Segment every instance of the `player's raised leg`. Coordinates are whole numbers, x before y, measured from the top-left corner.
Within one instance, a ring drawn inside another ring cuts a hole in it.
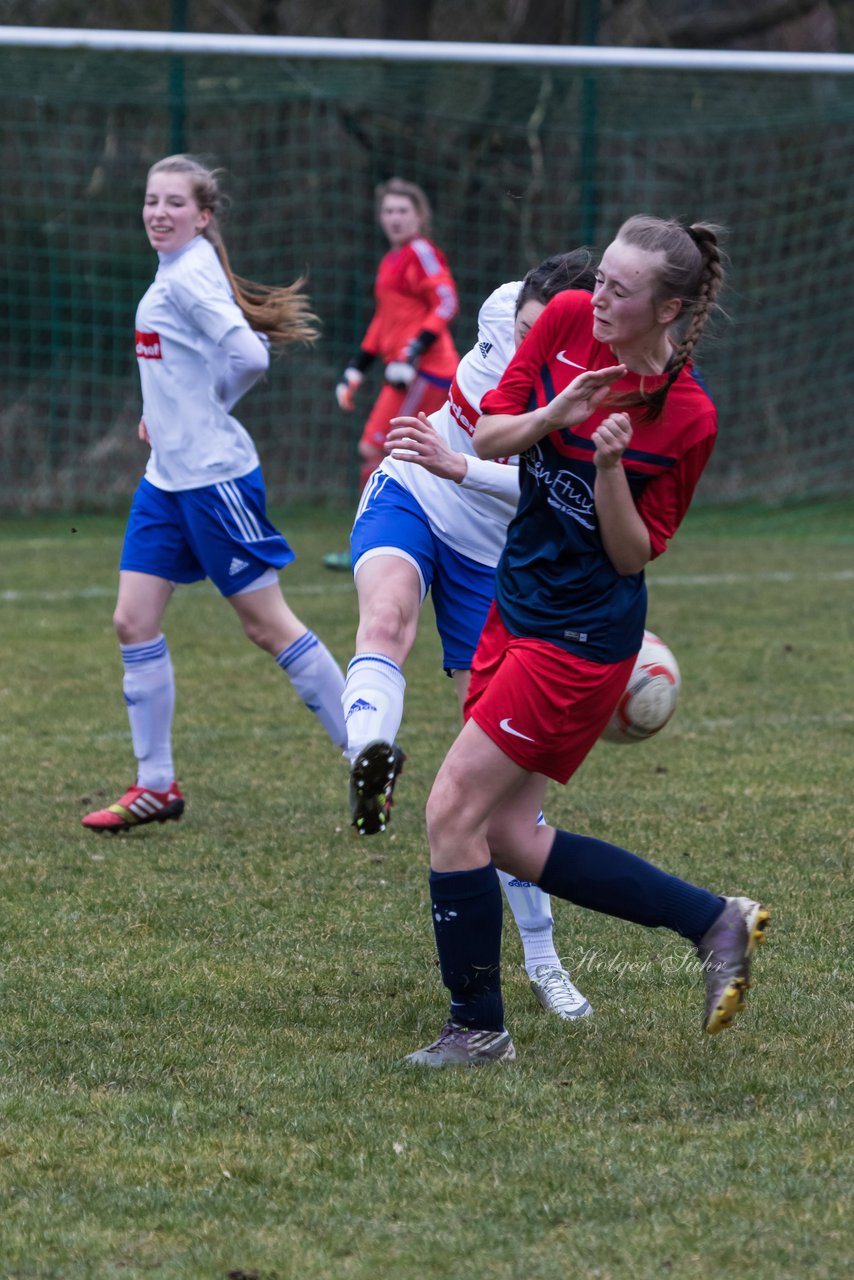
[[[350,794],[351,822],[359,834],[375,834],[384,830],[390,818],[394,786],[405,758],[396,741],[402,718],[406,683],[401,669],[415,639],[422,596],[421,576],[411,561],[390,548],[385,554],[381,548],[363,557],[357,567],[356,579],[360,616],[356,640],[356,652],[348,666],[342,701],[346,723],[346,753],[351,765]]]

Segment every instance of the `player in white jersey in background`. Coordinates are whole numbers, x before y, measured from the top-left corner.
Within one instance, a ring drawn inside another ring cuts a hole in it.
[[[389,819],[393,788],[404,758],[396,739],[403,713],[405,682],[401,669],[414,643],[422,604],[430,589],[447,673],[452,676],[461,709],[467,692],[472,656],[493,597],[495,568],[519,497],[517,460],[483,461],[476,456],[470,440],[480,413],[480,398],[497,385],[514,352],[554,294],[570,288],[593,288],[592,254],[582,249],[547,259],[522,280],[503,284],[482,305],[478,319],[478,341],[459,363],[446,404],[429,418],[395,418],[386,445],[390,455],[368,481],[350,539],[359,608],[356,652],[348,667],[343,703],[346,714],[352,822],[361,835],[381,832]],[[542,1006],[568,1020],[590,1014],[589,1003],[573,985],[555,950],[550,898],[532,884],[504,875],[500,876],[523,942],[526,970]]]
[[[123,686],[137,766],[137,780],[115,804],[83,817],[83,826],[99,832],[120,832],[149,822],[180,818],[185,805],[173,767],[171,728],[175,694],[173,667],[161,624],[175,586],[210,578],[236,611],[247,637],[272,655],[336,746],[347,742],[341,705],[343,674],[329,651],[286,605],[277,571],[295,558],[292,549],[266,516],[264,485],[255,444],[230,410],[269,367],[268,347],[313,341],[318,334],[300,282],[284,288],[262,286],[233,276],[216,217],[221,200],[216,174],[190,156],[176,155],[157,162],[148,175],[142,219],[151,245],[159,254],[159,270],[137,309],[136,338],[143,402],[140,437],[152,447],[148,465],[134,497],[123,546],[114,622],[124,666]]]

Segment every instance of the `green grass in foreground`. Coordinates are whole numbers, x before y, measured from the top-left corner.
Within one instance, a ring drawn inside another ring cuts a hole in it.
[[[428,914],[423,808],[432,778],[458,725],[451,686],[443,677],[429,609],[407,672],[408,701],[401,741],[409,753],[390,834],[358,842],[347,827],[345,768],[270,660],[244,642],[231,611],[207,585],[180,591],[166,622],[177,675],[176,760],[189,805],[184,821],[110,840],[83,831],[80,814],[117,796],[133,776],[117,653],[110,622],[121,521],[85,516],[2,522],[0,733],[3,767],[0,1063],[0,1275],[5,1278],[403,1278],[497,1277],[501,1280],[694,1280],[751,1275],[838,1280],[851,1274],[852,848],[852,511],[841,506],[698,513],[650,574],[650,625],[674,647],[685,682],[677,718],[659,738],[635,747],[598,746],[569,787],[549,791],[550,820],[619,842],[716,891],[760,895],[774,915],[747,1013],[733,1031],[703,1040],[701,985],[682,942],[556,903],[559,949],[596,1010],[589,1026],[567,1027],[544,1016],[528,991],[512,921],[505,938],[506,1012],[520,1058],[511,1069],[427,1074],[400,1069],[399,1058],[433,1036],[445,1015]],[[346,514],[294,512],[279,517],[300,558],[282,577],[292,605],[346,663],[356,630],[353,585],[319,567],[322,553],[346,545]]]

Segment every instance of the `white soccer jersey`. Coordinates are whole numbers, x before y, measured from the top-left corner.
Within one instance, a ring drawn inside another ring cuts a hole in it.
[[[478,341],[458,364],[447,403],[428,419],[450,448],[466,456],[468,472],[461,484],[435,476],[420,465],[387,457],[380,467],[413,495],[425,513],[436,536],[456,550],[481,564],[495,566],[505,543],[507,526],[518,505],[518,461],[515,457],[503,462],[478,459],[471,441],[480,412],[481,398],[496,386],[515,351],[514,326],[516,304],[522,281],[501,285],[482,304],[478,318]]]
[[[139,303],[136,316],[136,345],[143,399],[142,415],[151,440],[151,454],[144,476],[161,490],[178,491],[236,479],[260,465],[254,443],[245,428],[229,414],[215,388],[222,377],[224,355],[218,344],[235,328],[250,328],[233,298],[229,284],[212,243],[199,235],[174,254],[162,254],[154,281]]]

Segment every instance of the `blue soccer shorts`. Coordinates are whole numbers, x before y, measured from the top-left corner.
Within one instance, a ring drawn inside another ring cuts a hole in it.
[[[469,670],[494,593],[495,569],[477,562],[456,551],[434,534],[426,515],[414,497],[394,479],[382,471],[375,471],[363,495],[351,535],[351,558],[355,570],[363,557],[380,551],[400,555],[414,565],[421,579],[422,600],[431,592],[438,633],[442,644],[445,671]]]
[[[209,577],[226,598],[245,590],[264,573],[284,567],[296,558],[286,539],[267,519],[263,478],[260,467],[240,478],[193,489],[174,492],[160,489],[142,478],[132,501],[119,568],[153,575],[185,585]]]

